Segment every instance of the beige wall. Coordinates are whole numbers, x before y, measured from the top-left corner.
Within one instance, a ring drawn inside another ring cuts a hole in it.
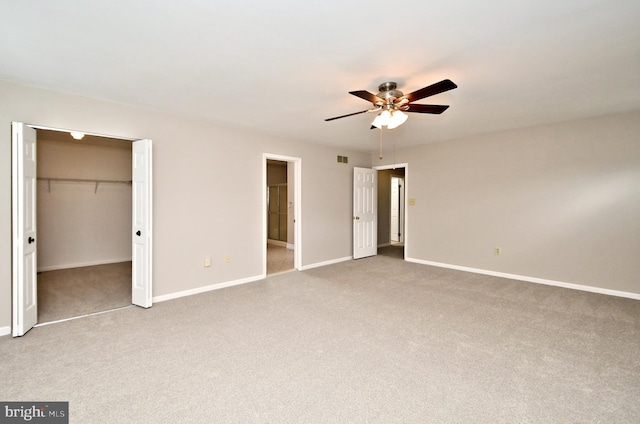
[[[56,128],[70,129],[129,138],[148,138],[153,140],[154,168],[154,277],[153,296],[160,296],[220,283],[251,278],[262,274],[263,230],[263,152],[302,158],[302,265],[306,266],[351,256],[352,244],[351,215],[353,166],[370,166],[369,154],[348,151],[350,166],[336,163],[336,154],[346,154],[329,146],[312,145],[295,140],[286,140],[248,130],[195,121],[144,109],[0,82],[0,136],[0,206],[0,328],[10,326],[11,308],[11,175],[10,122],[17,121]],[[202,266],[204,256],[212,256],[212,265],[209,269]],[[232,260],[227,264],[222,260],[228,254]]]
[[[407,197],[416,199],[415,206],[408,206],[407,256],[412,259],[639,294],[640,285],[640,112],[486,135],[402,150],[397,153],[397,163],[408,162]],[[502,255],[494,255],[494,247],[502,248]]]

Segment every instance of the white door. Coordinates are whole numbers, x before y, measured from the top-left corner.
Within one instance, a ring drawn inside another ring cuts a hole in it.
[[[354,170],[353,215],[353,241],[354,245],[353,254],[354,259],[377,255],[377,171],[372,169],[355,167]]]
[[[400,177],[391,177],[391,231],[390,238],[391,242],[403,242],[404,238],[403,222],[404,220],[404,179]]]
[[[133,142],[132,167],[132,266],[132,304],[147,308],[152,306],[152,145],[151,140],[139,140]]]
[[[22,123],[12,122],[12,211],[13,215],[12,236],[13,253],[12,270],[12,333],[13,337],[22,336],[37,323],[37,269],[36,196],[36,131]]]

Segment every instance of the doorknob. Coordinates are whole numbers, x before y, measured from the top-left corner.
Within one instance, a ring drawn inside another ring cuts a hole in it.
[[[141,232],[139,229],[136,233],[137,236],[141,236]]]
[[[358,220],[361,218],[357,216],[356,217],[355,215],[354,220]]]
[[[29,236],[28,239],[28,244],[30,244],[36,241],[35,240],[33,237]]]

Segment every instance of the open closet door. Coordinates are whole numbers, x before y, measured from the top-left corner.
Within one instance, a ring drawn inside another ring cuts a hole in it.
[[[132,304],[147,308],[152,306],[152,144],[150,139],[133,141],[132,166],[132,252]]]
[[[353,214],[353,258],[356,259],[377,255],[377,170],[371,169],[354,167]]]
[[[36,211],[36,131],[22,123],[12,122],[12,211],[13,215],[12,232],[12,246],[13,250],[12,267],[12,337],[22,336],[37,323],[37,284]]]

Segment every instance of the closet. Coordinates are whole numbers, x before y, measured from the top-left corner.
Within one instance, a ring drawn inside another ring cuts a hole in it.
[[[37,221],[39,241],[37,253],[38,273],[38,314],[40,323],[58,320],[131,305],[131,221],[132,199],[131,174],[131,142],[88,135],[78,142],[65,132],[38,130],[37,160]]]

